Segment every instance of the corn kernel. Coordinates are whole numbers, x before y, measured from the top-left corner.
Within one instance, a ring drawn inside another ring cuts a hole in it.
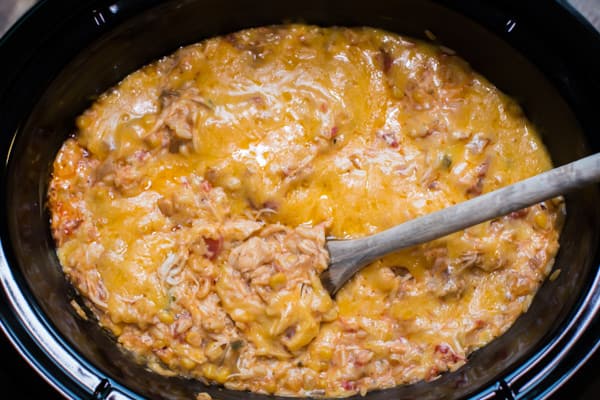
[[[207,363],[209,364],[203,364],[202,367],[202,372],[205,377],[210,380],[214,380],[214,377],[216,374],[217,367],[213,364]]]
[[[325,362],[313,359],[309,359],[311,360],[306,361],[304,365],[306,367],[314,371],[319,372],[323,371],[326,367],[327,364]]]
[[[161,145],[161,138],[158,134],[154,133],[149,135],[145,138],[145,142],[152,148],[155,148]]]
[[[277,389],[277,384],[275,380],[271,380],[268,382],[264,382],[263,385],[264,385],[264,389],[269,393],[274,393]]]
[[[229,371],[227,367],[218,367],[213,364],[203,364],[202,369],[203,373],[206,378],[212,381],[215,381],[219,383],[224,383],[227,379],[229,375]]]
[[[397,285],[397,283],[392,272],[387,268],[378,268],[371,278],[373,285],[378,289],[384,292],[392,291]]]
[[[201,364],[207,361],[207,357],[202,349],[194,348],[189,348],[185,353],[187,357],[193,361],[197,364]]]
[[[533,299],[533,296],[531,295],[527,295],[529,296],[525,296],[525,298],[522,303],[522,308],[523,312],[526,312],[529,308]]]
[[[298,392],[301,388],[303,383],[302,375],[299,373],[294,373],[297,371],[293,369],[287,374],[287,378],[284,382],[284,386],[288,389],[294,392]]]
[[[415,310],[411,309],[411,308],[406,306],[406,304],[398,303],[397,304],[393,304],[390,309],[390,313],[393,317],[397,319],[406,320],[411,319],[415,317]]]
[[[271,288],[275,289],[284,285],[287,281],[287,277],[283,273],[279,272],[271,276],[269,280],[269,285],[270,283]]]
[[[322,315],[322,320],[325,322],[329,322],[335,320],[338,316],[338,311],[337,307],[334,306],[331,308],[326,312]]]
[[[122,327],[119,325],[113,325],[111,328],[112,333],[117,337],[121,335],[123,331]]]
[[[192,345],[197,347],[201,346],[203,337],[199,332],[193,329],[189,330],[185,337],[186,342]]]
[[[548,221],[547,214],[543,212],[537,212],[534,217],[534,221],[538,227],[542,229],[546,229],[548,225]]]
[[[79,129],[84,130],[88,128],[92,125],[93,121],[93,118],[87,114],[84,114],[78,118],[77,121],[77,125]]]
[[[228,368],[223,366],[217,368],[216,373],[214,380],[218,382],[218,383],[222,383],[226,382],[230,374],[230,372]]]
[[[222,343],[217,342],[213,341],[213,342],[208,343],[204,350],[206,356],[209,360],[213,362],[217,360],[223,355],[224,351],[224,347]]]
[[[561,269],[556,269],[556,270],[552,272],[553,273],[549,276],[549,280],[551,281],[555,281],[557,279],[561,272]]]
[[[144,128],[148,129],[153,127],[155,125],[156,121],[156,116],[152,114],[146,114],[141,118],[141,122]]]
[[[330,346],[320,346],[316,348],[316,356],[322,360],[328,361],[332,359],[333,354],[333,348]]]
[[[186,357],[182,357],[180,361],[181,365],[184,369],[189,370],[193,369],[196,365],[196,363],[190,359]]]
[[[158,318],[161,322],[166,324],[170,324],[174,322],[174,318],[173,313],[167,310],[163,309],[158,312]]]
[[[164,351],[158,352],[157,353],[158,356],[161,361],[172,369],[175,369],[177,366],[176,360],[173,352],[170,348],[166,348]]]

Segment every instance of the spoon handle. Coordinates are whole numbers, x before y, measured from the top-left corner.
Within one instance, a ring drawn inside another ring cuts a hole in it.
[[[330,266],[321,276],[324,285],[332,295],[363,266],[391,252],[439,238],[485,221],[490,220],[579,188],[600,180],[600,152],[593,155],[548,171],[516,183],[458,204],[409,221],[371,236],[359,239],[331,241],[327,244],[330,257]]]

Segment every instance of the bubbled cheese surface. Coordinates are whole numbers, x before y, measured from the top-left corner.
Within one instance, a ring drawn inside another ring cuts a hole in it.
[[[368,235],[518,181],[551,168],[551,161],[539,137],[518,106],[449,50],[372,28],[322,28],[298,24],[250,29],[188,46],[132,74],[106,93],[78,118],[76,135],[65,142],[56,159],[48,196],[57,251],[67,277],[86,299],[101,325],[112,333],[125,350],[135,353],[151,368],[162,374],[176,374],[222,384],[229,388],[284,395],[341,396],[430,379],[466,363],[469,354],[505,332],[528,305],[549,271],[558,248],[562,203],[556,199],[386,257],[365,268],[331,300],[318,279],[328,262],[324,237],[351,238]]]

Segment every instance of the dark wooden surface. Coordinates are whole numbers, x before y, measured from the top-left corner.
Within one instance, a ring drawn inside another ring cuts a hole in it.
[[[59,400],[64,398],[40,377],[15,350],[4,335],[0,332],[0,399],[25,399],[48,400]],[[600,399],[600,353],[596,353],[574,376],[571,380],[552,396],[551,400],[593,400]],[[0,35],[2,35],[15,20],[35,2],[35,0],[0,0]],[[571,0],[571,4],[577,9],[600,30],[600,0]]]

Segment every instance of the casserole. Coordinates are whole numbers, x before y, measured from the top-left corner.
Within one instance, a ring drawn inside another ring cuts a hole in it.
[[[516,3],[480,5],[465,3],[459,14],[440,3],[402,2],[395,3],[345,4],[309,2],[293,5],[235,2],[226,9],[212,2],[175,1],[161,2],[117,2],[41,3],[2,40],[2,58],[15,61],[2,67],[2,156],[8,161],[3,167],[2,277],[5,293],[13,308],[3,312],[4,327],[19,349],[33,352],[32,363],[67,396],[158,397],[188,397],[204,389],[200,383],[158,377],[136,366],[116,352],[110,341],[95,326],[76,317],[67,305],[69,289],[61,276],[49,235],[44,200],[50,161],[62,141],[71,132],[73,119],[92,99],[131,71],[181,45],[241,28],[297,18],[320,24],[371,25],[423,38],[425,29],[434,32],[444,44],[455,49],[479,71],[520,102],[531,120],[537,125],[556,164],[563,164],[598,148],[597,125],[593,115],[594,93],[598,85],[591,74],[599,67],[583,53],[570,53],[567,38],[551,33],[553,17],[567,27],[564,36],[570,35],[590,54],[599,49],[598,35],[556,3],[549,4],[545,21],[535,19],[535,2],[522,5]],[[529,311],[508,333],[473,356],[468,366],[431,383],[371,393],[368,398],[493,396],[506,397],[516,394],[552,392],[556,380],[567,378],[556,365],[573,357],[572,347],[596,348],[594,331],[597,302],[597,246],[598,212],[596,187],[567,197],[567,219],[557,262],[563,271],[557,281],[545,283]],[[212,388],[207,390],[217,398],[247,398],[251,396]],[[465,16],[470,16],[497,33],[524,54],[530,62],[503,41]],[[553,45],[550,52],[543,49],[551,36]],[[199,17],[206,18],[203,24],[196,23]]]

